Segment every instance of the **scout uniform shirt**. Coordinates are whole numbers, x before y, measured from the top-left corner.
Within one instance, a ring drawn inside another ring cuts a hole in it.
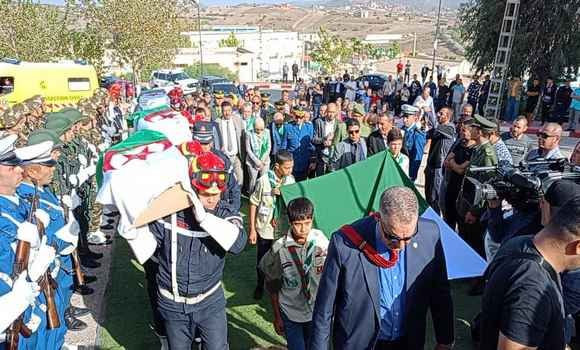
[[[294,176],[290,175],[282,179],[277,178],[274,172],[271,170],[259,178],[256,188],[250,198],[250,204],[257,206],[256,223],[256,230],[260,237],[264,239],[274,239],[274,229],[271,224],[273,218],[276,205],[276,198],[272,193],[272,189],[295,183]]]
[[[279,301],[282,312],[293,322],[303,323],[311,321],[314,304],[327,253],[329,242],[327,237],[320,230],[312,229],[309,234],[306,243],[302,245],[297,244],[293,238],[290,230],[287,235],[278,239],[260,262],[259,267],[265,274],[265,284],[269,293],[279,293]]]

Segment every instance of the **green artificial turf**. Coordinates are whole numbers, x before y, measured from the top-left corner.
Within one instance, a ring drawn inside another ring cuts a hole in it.
[[[157,338],[149,326],[151,319],[151,311],[147,296],[143,269],[134,259],[125,240],[119,237],[115,243],[110,279],[105,298],[106,304],[106,316],[101,328],[98,345],[103,349],[115,349],[144,350],[160,348]],[[256,282],[255,266],[256,262],[256,246],[247,245],[244,251],[238,256],[228,256],[223,280],[226,292],[230,350],[245,350],[257,347],[284,346],[286,341],[275,333],[271,323],[272,315],[270,304],[267,295],[257,304],[252,297]],[[481,298],[467,296],[467,282],[455,281],[451,284],[455,307],[456,349],[474,349],[471,341],[467,322],[473,318],[479,308]],[[432,349],[434,344],[432,328],[429,324],[426,349]]]

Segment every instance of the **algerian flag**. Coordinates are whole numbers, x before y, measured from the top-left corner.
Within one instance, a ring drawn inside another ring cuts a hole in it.
[[[136,256],[141,263],[148,259],[155,250],[155,239],[149,231],[147,226],[137,229],[132,226],[135,221],[144,210],[148,208],[152,201],[165,191],[177,184],[181,184],[182,188],[192,193],[189,177],[189,164],[187,160],[168,138],[159,132],[151,130],[141,130],[133,134],[124,141],[108,149],[102,154],[97,166],[99,189],[96,200],[103,205],[113,205],[120,211],[120,218],[118,229],[120,235],[127,239],[134,251]]]
[[[453,279],[481,276],[486,268],[486,262],[449,227],[428,205],[410,180],[393,160],[388,151],[384,151],[367,159],[340,170],[324,176],[282,187],[282,198],[285,204],[297,197],[307,197],[313,202],[315,209],[314,218],[315,226],[329,236],[345,224],[349,224],[379,209],[380,195],[389,187],[399,185],[405,186],[414,190],[418,197],[420,215],[436,222],[439,227],[447,266],[448,278]]]
[[[152,130],[160,132],[166,136],[175,146],[192,140],[192,134],[190,130],[189,120],[182,114],[166,106],[149,110],[145,110],[137,113],[132,119],[135,130]]]

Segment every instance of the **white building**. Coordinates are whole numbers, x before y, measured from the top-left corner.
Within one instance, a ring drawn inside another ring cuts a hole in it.
[[[282,69],[285,62],[290,68],[294,62],[302,67],[304,52],[304,41],[300,39],[297,32],[266,30],[257,27],[226,26],[222,27],[213,27],[211,31],[201,31],[201,38],[204,63],[218,63],[226,67],[237,66],[239,72],[245,76],[251,76],[253,80],[244,79],[240,76],[242,81],[254,81],[265,75],[281,75]],[[190,40],[194,49],[182,49],[176,58],[176,64],[191,64],[199,60],[199,48],[200,32],[183,32]],[[241,44],[241,48],[245,49],[244,53],[220,48],[220,41],[227,38],[232,32]],[[241,54],[243,60],[238,60]]]

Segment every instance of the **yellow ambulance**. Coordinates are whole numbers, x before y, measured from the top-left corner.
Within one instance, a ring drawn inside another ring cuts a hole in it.
[[[72,62],[52,63],[38,63],[24,62],[8,59],[0,61],[0,105],[12,105],[23,101],[35,95],[43,96],[50,110],[58,110],[64,107],[75,105],[80,98],[92,96],[99,87],[95,69],[90,65]]]

